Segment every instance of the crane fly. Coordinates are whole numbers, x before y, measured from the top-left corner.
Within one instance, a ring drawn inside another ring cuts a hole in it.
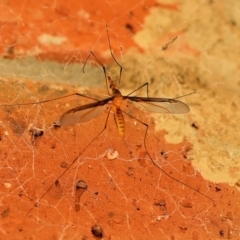
[[[86,64],[91,54],[101,66],[103,70],[109,97],[102,100],[97,99],[78,93],[71,94],[61,97],[37,102],[38,104],[69,97],[75,95],[80,96],[94,100],[94,102],[73,108],[65,112],[59,119],[60,126],[67,126],[92,120],[101,114],[110,104],[110,106],[104,128],[96,135],[92,141],[85,146],[79,154],[49,187],[46,191],[37,201],[35,207],[41,201],[55,184],[73,165],[80,157],[83,153],[97,138],[106,128],[108,119],[111,111],[112,110],[114,114],[115,121],[120,137],[125,138],[125,123],[123,113],[131,117],[146,126],[146,129],[144,137],[144,145],[146,153],[153,164],[155,166],[167,176],[173,180],[189,188],[214,202],[213,199],[189,185],[172,176],[154,161],[147,149],[146,138],[148,130],[148,125],[140,120],[121,110],[121,107],[124,101],[129,101],[134,103],[143,110],[156,113],[162,113],[179,114],[188,113],[191,109],[183,102],[176,99],[181,97],[173,98],[154,98],[148,96],[148,81],[127,95],[123,96],[110,76],[107,76],[105,67],[99,60],[91,50],[83,66],[83,73]],[[108,28],[106,27],[107,36],[111,55],[117,65],[119,66],[120,70],[118,83],[120,85],[122,73],[122,66],[118,63],[113,54],[110,42]],[[147,97],[129,96],[145,86],[147,87]],[[21,104],[10,104],[13,105],[25,105],[36,104],[36,103],[25,103]],[[33,207],[26,213],[28,214],[32,211]],[[194,93],[191,93],[180,97],[186,96]],[[3,106],[9,106],[7,103]],[[111,94],[109,90],[109,89],[111,89]]]
[[[115,84],[109,75],[107,78],[109,83],[110,88],[112,91],[112,96],[108,98],[99,101],[84,105],[80,106],[74,108],[69,110],[62,115],[60,119],[60,125],[62,126],[73,125],[82,122],[91,120],[99,115],[107,108],[107,104],[111,102],[111,107],[109,111],[112,109],[114,114],[115,121],[118,129],[119,134],[123,139],[125,136],[125,124],[123,114],[121,108],[122,102],[126,100],[139,104],[141,108],[151,112],[164,113],[170,113],[175,114],[186,113],[190,111],[189,107],[184,103],[180,101],[175,99],[161,98],[137,97],[133,96],[123,96],[119,90],[117,89]]]

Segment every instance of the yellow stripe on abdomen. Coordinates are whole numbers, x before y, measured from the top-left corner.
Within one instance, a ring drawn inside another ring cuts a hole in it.
[[[117,124],[118,132],[119,130],[119,134],[123,139],[125,136],[125,123],[123,115],[121,109],[117,107],[113,106],[114,115],[116,124]]]

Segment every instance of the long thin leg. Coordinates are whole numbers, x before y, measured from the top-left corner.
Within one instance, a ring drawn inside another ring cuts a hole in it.
[[[93,139],[93,140],[86,145],[79,154],[71,163],[58,177],[49,187],[46,191],[38,200],[35,204],[26,214],[27,215],[32,211],[35,206],[37,206],[50,190],[61,177],[69,170],[80,157],[84,152],[98,137],[100,135],[104,132],[107,126],[107,124],[109,117],[111,109],[111,107],[108,112],[108,114],[105,123],[104,127]]]
[[[98,63],[99,64],[100,64],[103,70],[106,83],[107,91],[109,95],[111,95],[109,91],[108,81],[106,72],[106,68],[105,67],[95,55],[91,50],[86,60],[85,60],[82,70],[84,74],[85,72],[85,67],[88,60],[91,54],[94,58],[95,58]]]
[[[194,91],[194,92],[186,94],[181,96],[175,97],[172,99],[177,99],[191,95],[197,93],[197,91]]]
[[[17,104],[0,104],[0,106],[18,106],[29,105],[40,104],[53,101],[60,99],[69,98],[67,97],[76,96],[74,95],[83,97],[97,101],[99,101],[99,99],[96,99],[79,93],[73,93],[71,94],[60,97],[50,99],[36,102],[23,103]]]
[[[164,170],[157,164],[155,162],[150,155],[148,150],[147,148],[146,139],[148,131],[149,126],[147,126],[149,125],[140,120],[132,116],[126,112],[122,111],[123,112],[130,117],[134,119],[145,126],[146,128],[146,130],[144,136],[144,146],[147,154],[154,166],[155,166],[159,169],[167,176],[177,182],[184,185],[185,186],[189,188],[198,193],[207,198],[213,202],[215,202],[214,200],[201,192],[189,185],[179,180],[172,176]]]
[[[149,83],[147,82],[145,83],[133,91],[127,95],[126,96],[126,97],[129,96],[145,86],[147,86],[147,97],[149,97],[148,91],[149,87],[148,89],[149,85]],[[173,99],[177,99],[191,95],[197,93],[197,91],[195,91],[187,94],[172,98]]]
[[[108,28],[107,24],[106,26],[106,28],[108,39],[109,47],[111,55],[115,62],[120,68],[119,76],[119,80],[118,81],[120,87],[120,85],[122,74],[122,67],[118,62],[114,56],[113,54],[111,45],[110,40]]]
[[[145,83],[133,91],[126,96],[130,96],[132,94],[145,86],[147,86],[147,97],[149,97],[148,91],[148,87],[149,85],[148,84],[150,83],[147,82]]]
[[[105,79],[108,93],[110,96],[108,82],[107,78],[106,69],[105,67],[96,56],[92,51],[90,51],[88,56],[85,61],[82,69],[83,73],[85,72],[85,67],[88,60],[91,54],[94,58],[95,58],[98,63],[99,64],[100,64],[104,72]],[[106,26],[107,35],[108,39],[109,49],[112,57],[117,65],[120,67],[119,76],[118,82],[120,86],[120,84],[122,75],[122,66],[120,65],[116,59],[113,54],[111,45],[110,40],[108,28],[107,24]]]

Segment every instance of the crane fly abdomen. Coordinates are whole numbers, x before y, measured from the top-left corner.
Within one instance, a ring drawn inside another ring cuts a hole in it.
[[[123,139],[125,136],[125,123],[124,118],[122,112],[120,108],[113,105],[112,110],[113,108],[115,120],[118,130],[119,134]]]
[[[114,96],[113,100],[112,101],[112,108],[114,112],[114,116],[116,124],[118,129],[119,134],[123,139],[125,136],[125,123],[124,118],[122,112],[120,108],[123,100],[123,97],[121,93],[118,89],[115,88],[115,86],[111,80],[110,76],[109,78],[110,84],[112,91],[112,96]]]

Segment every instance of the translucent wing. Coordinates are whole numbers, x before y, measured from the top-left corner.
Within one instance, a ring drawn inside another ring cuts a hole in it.
[[[109,101],[113,99],[113,97],[111,97],[106,99],[95,102],[77,107],[74,108],[69,110],[62,115],[60,119],[60,125],[63,126],[73,125],[78,123],[88,121],[98,116],[106,109],[107,105],[106,105]]]
[[[146,111],[154,112],[159,113],[168,113],[177,114],[186,113],[190,111],[189,106],[184,103],[180,101],[175,99],[162,98],[158,98],[138,97],[133,97],[127,96],[126,98],[130,100],[130,101],[137,102],[137,106]]]

